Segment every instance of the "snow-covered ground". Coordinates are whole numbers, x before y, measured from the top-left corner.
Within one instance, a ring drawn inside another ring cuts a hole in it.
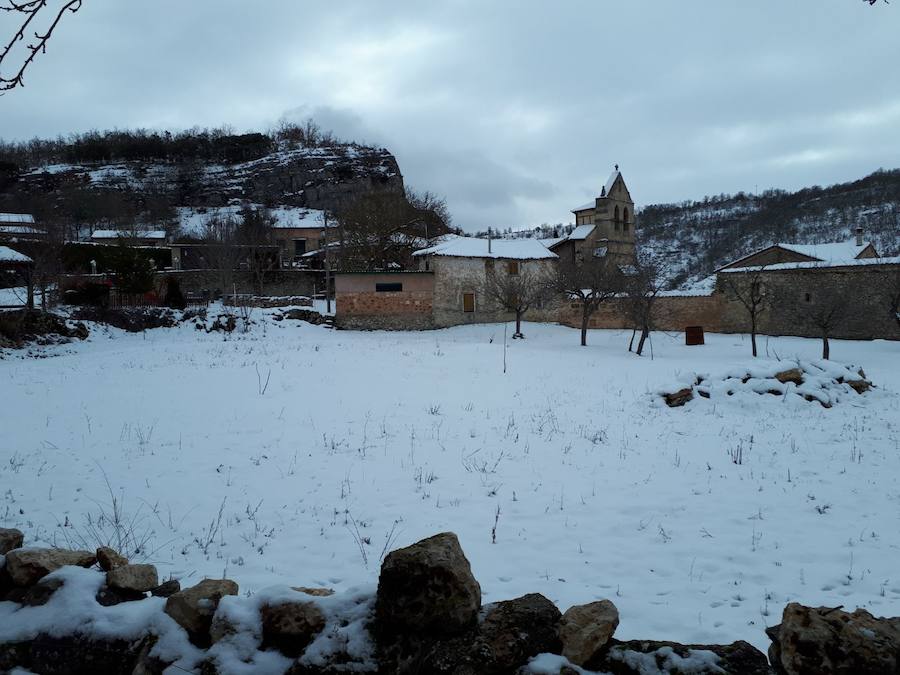
[[[877,615],[900,615],[900,583],[895,561],[900,543],[900,342],[833,342],[835,360],[861,365],[879,388],[826,409],[801,399],[742,392],[667,409],[652,392],[693,372],[724,372],[750,362],[746,337],[708,334],[706,347],[684,347],[680,335],[653,334],[654,360],[629,355],[625,331],[590,331],[588,348],[579,347],[577,331],[559,326],[526,324],[526,340],[508,343],[505,372],[502,324],[413,333],[343,332],[287,320],[277,322],[258,309],[251,333],[226,335],[196,331],[191,324],[134,335],[95,327],[88,342],[45,348],[53,358],[29,359],[8,351],[0,363],[0,526],[24,529],[28,542],[90,547],[119,535],[142,546],[142,557],[188,585],[205,576],[234,578],[247,593],[275,584],[346,588],[374,582],[383,553],[446,529],[458,534],[488,603],[540,591],[564,610],[572,604],[610,597],[622,612],[617,637],[768,644],[762,628],[778,622],[785,602],[867,608]],[[816,358],[817,340],[762,338],[761,349],[770,356]]]

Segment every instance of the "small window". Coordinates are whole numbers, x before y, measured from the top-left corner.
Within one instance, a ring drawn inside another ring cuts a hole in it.
[[[402,283],[376,283],[376,292],[402,292],[403,288]]]
[[[466,313],[471,313],[475,311],[475,293],[463,293],[463,311]]]
[[[294,249],[294,256],[300,256],[304,255],[307,251],[306,244],[306,239],[293,239]]]
[[[507,261],[507,270],[509,275],[515,276],[519,275],[519,261]]]
[[[811,294],[809,293],[805,293],[805,302],[809,303],[810,301],[811,303]]]
[[[608,247],[604,246],[594,248],[593,255],[596,258],[601,258],[606,256],[608,251]]]

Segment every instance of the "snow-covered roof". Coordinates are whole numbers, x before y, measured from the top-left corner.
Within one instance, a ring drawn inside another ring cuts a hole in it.
[[[166,237],[166,232],[162,230],[134,231],[122,230],[112,230],[103,229],[92,232],[91,239],[113,239],[124,238],[157,239],[164,240]]]
[[[565,241],[573,240],[578,241],[582,241],[588,237],[595,228],[594,224],[579,225],[567,236],[557,240],[549,247],[553,247]]]
[[[869,242],[863,242],[861,246],[856,245],[855,238],[846,241],[823,244],[812,244],[808,245],[787,243],[777,243],[777,247],[788,250],[826,262],[855,259],[863,250],[869,246]]]
[[[13,213],[0,213],[0,223],[27,223],[34,224],[35,221],[33,215],[29,214]]]
[[[775,271],[797,269],[806,269],[884,265],[900,265],[900,256],[893,257],[850,259],[823,261],[818,260],[814,261],[791,262],[760,266],[738,267],[718,270],[719,273],[738,273],[752,271]]]
[[[490,239],[490,251],[488,250],[489,240],[480,238],[459,236],[450,238],[443,242],[431,247],[419,250],[413,253],[414,256],[431,255],[461,257],[517,259],[542,259],[558,257],[537,240],[533,239]]]
[[[556,237],[552,238],[537,239],[539,242],[548,249],[552,247],[565,239],[567,237]]]
[[[586,210],[594,209],[596,205],[596,199],[577,207],[572,209],[572,212],[575,213]]]
[[[12,249],[5,246],[0,246],[0,262],[30,263],[33,262],[31,258]]]
[[[617,179],[621,176],[621,172],[616,168],[609,177],[603,189],[599,198],[606,198],[609,194]],[[592,200],[592,201],[572,209],[572,212],[575,213],[595,208],[596,204],[596,200]]]
[[[0,234],[13,235],[31,235],[46,234],[46,231],[25,225],[0,225]]]
[[[616,168],[610,175],[604,187],[603,194],[604,196],[608,196],[617,179],[621,176],[621,172]]]

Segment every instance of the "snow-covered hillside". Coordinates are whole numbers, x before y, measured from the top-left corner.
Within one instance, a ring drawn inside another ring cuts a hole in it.
[[[729,642],[740,637],[766,649],[765,626],[777,623],[785,602],[867,608],[877,615],[900,614],[900,587],[893,553],[900,544],[896,520],[900,402],[900,344],[885,342],[839,342],[832,347],[837,361],[860,365],[879,388],[861,396],[849,391],[831,410],[802,399],[741,391],[668,409],[654,392],[700,373],[735,373],[749,361],[750,343],[740,335],[707,335],[707,346],[685,347],[679,337],[653,334],[653,360],[628,354],[625,331],[591,331],[587,348],[578,347],[577,331],[558,326],[527,324],[526,339],[509,342],[504,375],[504,327],[492,324],[418,333],[344,332],[271,317],[259,309],[250,333],[206,334],[190,324],[133,335],[95,326],[87,342],[44,349],[53,358],[31,359],[8,351],[0,361],[3,403],[0,409],[0,526],[22,528],[29,542],[90,547],[110,541],[189,585],[204,576],[234,578],[247,593],[278,583],[343,589],[375,581],[384,552],[447,529],[458,533],[488,602],[540,591],[560,607],[610,597],[621,610],[620,639],[661,636],[685,642]],[[771,338],[761,346],[766,357],[815,359],[821,345],[815,340]]]
[[[694,202],[645,206],[638,212],[638,231],[643,247],[668,260],[673,284],[689,284],[707,277],[717,267],[775,242],[789,242],[801,244],[819,244],[846,240],[852,237],[856,227],[863,227],[865,239],[874,243],[880,254],[887,256],[900,254],[900,170],[877,172],[860,180],[825,188],[811,187],[793,193],[771,190],[758,195],[722,195]]]

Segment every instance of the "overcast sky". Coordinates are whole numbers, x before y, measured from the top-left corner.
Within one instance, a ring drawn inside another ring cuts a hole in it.
[[[29,70],[26,87],[0,97],[0,137],[19,139],[117,127],[172,129],[229,124],[238,131],[266,129],[280,119],[312,117],[341,137],[384,145],[396,154],[408,186],[445,195],[456,224],[468,229],[570,222],[569,209],[596,195],[616,162],[620,164],[637,205],[697,198],[710,194],[839,182],[900,165],[900,2],[872,7],[858,0],[599,0],[544,2],[474,0],[361,2],[280,0],[84,0],[82,11],[64,18],[48,49]]]

